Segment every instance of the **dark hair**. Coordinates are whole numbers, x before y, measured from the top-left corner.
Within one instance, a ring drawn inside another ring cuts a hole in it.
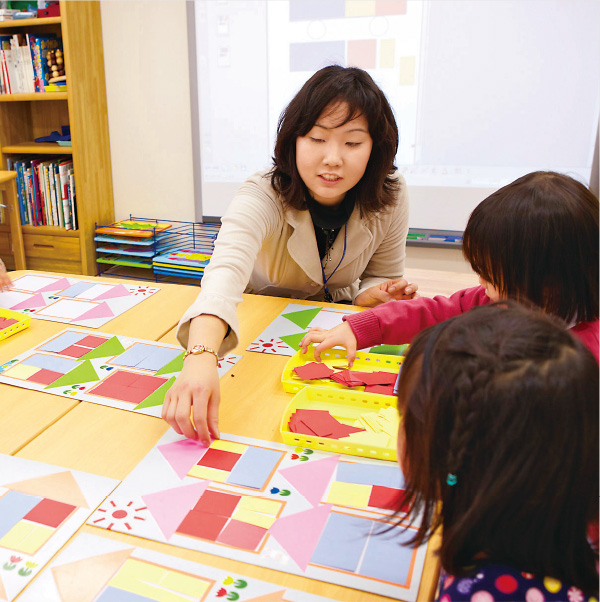
[[[492,194],[476,207],[469,219],[463,238],[463,254],[476,273],[497,288],[503,297],[529,301],[568,322],[575,319],[580,322],[598,319],[599,271],[599,201],[590,190],[569,176],[553,172],[538,172],[525,175]]]
[[[363,216],[382,210],[395,202],[399,186],[398,180],[392,176],[395,170],[394,160],[398,146],[398,130],[392,110],[384,94],[375,83],[368,73],[358,68],[333,65],[319,70],[305,83],[280,116],[273,160],[274,166],[270,173],[272,186],[283,198],[287,206],[297,209],[306,209],[305,194],[307,189],[299,174],[296,163],[296,139],[308,133],[324,110],[340,102],[347,103],[347,112],[341,126],[360,115],[364,115],[369,125],[369,133],[373,142],[371,153],[364,175],[354,188],[356,196],[355,201]]]
[[[588,590],[597,588],[598,578],[595,567],[596,555],[585,538],[588,522],[598,517],[598,364],[584,345],[548,316],[509,301],[480,307],[421,332],[413,341],[402,366],[398,398],[406,439],[403,461],[406,493],[402,502],[412,504],[409,519],[415,523],[423,512],[423,520],[412,542],[425,542],[437,527],[442,525],[441,564],[446,571],[458,576],[475,563],[481,552],[491,561],[509,564],[521,570],[543,576],[552,576]],[[447,484],[448,474],[456,475],[456,485]]]

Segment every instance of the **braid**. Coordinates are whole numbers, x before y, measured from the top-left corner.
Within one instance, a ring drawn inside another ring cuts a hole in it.
[[[449,439],[449,449],[447,457],[447,464],[448,474],[457,477],[463,465],[472,443],[478,424],[479,411],[486,394],[486,390],[492,376],[492,370],[474,366],[474,362],[467,362],[463,371],[457,376],[456,387],[457,396],[455,406],[455,416],[452,430]]]

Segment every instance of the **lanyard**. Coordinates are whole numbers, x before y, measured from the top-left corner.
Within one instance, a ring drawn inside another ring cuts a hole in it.
[[[321,263],[323,282],[325,295],[324,296],[324,300],[327,302],[333,302],[333,298],[327,286],[328,282],[339,267],[343,260],[345,256],[346,251],[347,235],[347,222],[344,226],[344,246],[342,256],[340,260],[335,268],[327,278],[325,278],[325,273],[323,263]]]

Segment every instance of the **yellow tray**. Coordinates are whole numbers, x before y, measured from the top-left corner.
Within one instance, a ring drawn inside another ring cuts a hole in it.
[[[291,357],[284,368],[281,379],[284,390],[289,393],[296,393],[306,386],[315,386],[348,391],[360,391],[364,392],[365,386],[349,387],[332,381],[328,378],[311,380],[302,380],[293,372],[293,368],[315,361],[313,347],[309,347],[304,355],[301,350]],[[387,355],[365,352],[357,352],[356,359],[350,370],[367,372],[384,371],[398,373],[405,356]],[[321,352],[321,361],[330,368],[347,369],[347,352],[343,349],[329,349]],[[366,393],[366,395],[372,395],[385,398],[391,396],[374,393]]]
[[[0,308],[0,317],[8,319],[16,319],[18,322],[0,330],[0,341],[5,339],[14,334],[30,326],[31,317],[8,309]]]
[[[290,432],[288,425],[291,416],[297,409],[323,410],[327,411],[340,422],[352,425],[359,416],[366,412],[377,412],[382,409],[389,407],[397,408],[397,399],[393,396],[370,394],[360,391],[327,389],[323,387],[305,386],[292,399],[283,414],[280,429],[283,440],[286,444],[350,455],[393,461],[397,461],[396,442],[396,437],[391,438],[390,444],[385,447],[354,442],[350,438],[333,439]]]

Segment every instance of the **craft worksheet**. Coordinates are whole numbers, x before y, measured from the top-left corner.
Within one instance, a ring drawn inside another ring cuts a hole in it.
[[[123,336],[67,328],[31,349],[0,365],[0,382],[30,389],[159,417],[166,393],[183,367],[183,350],[177,346]],[[219,360],[218,371],[220,378],[240,359],[240,355],[230,354]]]
[[[71,537],[100,503],[119,484],[117,480],[7,455],[0,455],[0,599],[12,601]],[[37,600],[46,600],[43,596]]]
[[[206,447],[178,435],[171,429],[88,520],[88,524],[99,527],[324,581],[409,601],[416,601],[427,546],[415,548],[403,545],[414,535],[414,527],[398,526],[398,518],[392,515],[402,491],[403,479],[398,464],[348,457],[270,442],[228,435]]]
[[[61,553],[24,593],[19,600],[23,602],[71,602],[75,601],[118,602],[201,602],[218,599],[243,602],[334,602],[328,599],[253,578],[124,543],[102,535],[80,533]]]
[[[325,307],[295,304],[289,304],[249,346],[246,350],[264,353],[292,356],[298,351],[300,342],[310,327],[320,327],[326,329],[330,329],[341,323],[343,316],[356,312],[333,307]]]
[[[127,284],[93,281],[88,281],[72,277],[60,277],[39,273],[31,273],[14,278],[12,289],[0,293],[0,307],[13,310],[40,319],[94,328],[100,327],[112,319],[138,304],[161,289],[141,284]]]

